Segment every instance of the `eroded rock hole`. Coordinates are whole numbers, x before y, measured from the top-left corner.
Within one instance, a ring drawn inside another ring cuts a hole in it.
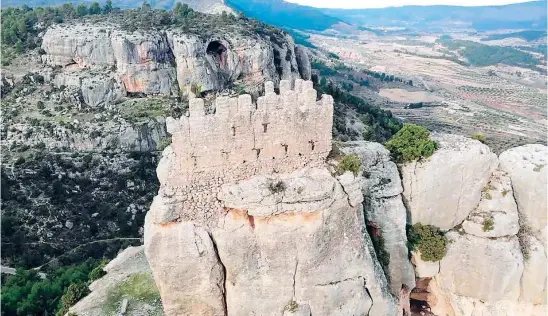
[[[287,144],[283,144],[280,146],[284,147],[285,154],[287,155],[288,153],[288,145]]]
[[[256,157],[259,158],[261,151],[261,149],[254,149],[256,152]]]
[[[236,129],[233,125],[232,130],[232,136],[235,136],[236,134]]]
[[[206,52],[214,61],[219,68],[223,70],[226,70],[227,66],[227,50],[225,46],[221,43],[218,41],[213,41],[209,43],[207,47]]]
[[[311,146],[311,151],[314,151],[315,147],[315,145],[314,141],[310,140],[309,143]]]
[[[266,133],[268,128],[268,123],[261,124],[263,125],[263,132]]]

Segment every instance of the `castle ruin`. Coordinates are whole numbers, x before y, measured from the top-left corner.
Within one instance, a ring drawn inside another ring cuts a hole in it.
[[[267,175],[290,172],[306,166],[315,167],[322,166],[331,149],[332,134],[333,100],[331,96],[324,95],[318,100],[317,92],[313,87],[312,82],[297,79],[292,90],[290,81],[284,80],[280,82],[280,94],[275,94],[273,82],[265,82],[265,95],[258,98],[255,104],[249,94],[236,97],[220,97],[215,100],[215,114],[206,114],[203,99],[197,98],[190,100],[188,116],[183,116],[178,119],[167,118],[167,131],[172,135],[172,144],[164,152],[164,156],[158,168],[158,175],[161,185],[160,194],[172,201],[171,205],[178,206],[166,211],[162,218],[156,218],[155,223],[166,223],[180,218],[196,220],[203,216],[204,223],[210,221],[212,213],[218,210],[216,195],[222,184],[249,178],[254,175],[262,174]]]

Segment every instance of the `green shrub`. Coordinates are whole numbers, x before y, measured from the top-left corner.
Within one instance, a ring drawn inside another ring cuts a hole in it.
[[[338,168],[338,169],[341,174],[347,171],[351,171],[356,177],[361,166],[361,161],[360,159],[357,155],[353,154],[351,155],[345,155],[339,163]]]
[[[421,259],[425,261],[433,261],[433,262],[441,260],[447,252],[447,246],[448,242],[443,232],[439,228],[432,225],[422,225],[420,222],[408,228],[408,240],[412,250],[416,249],[420,251]]]
[[[484,135],[480,134],[476,134],[478,133],[474,134],[470,137],[473,139],[480,141],[481,143],[485,143],[486,137]]]
[[[392,139],[385,144],[386,148],[390,151],[393,158],[396,162],[406,162],[421,158],[426,158],[432,155],[437,148],[437,143],[429,138],[430,132],[426,129],[420,126],[414,124],[406,123],[401,130],[396,133]]]
[[[61,316],[66,314],[69,310],[69,308],[75,304],[80,300],[90,293],[88,286],[84,283],[74,283],[69,286],[67,291],[61,298],[61,302],[62,306],[60,310],[56,314],[57,316]]]
[[[170,137],[164,137],[166,138],[162,138],[157,145],[157,150],[162,151],[168,146],[171,145],[172,141],[172,138]]]
[[[483,221],[483,226],[482,228],[484,232],[492,231],[494,228],[494,222],[492,218],[490,217],[485,217]]]
[[[287,304],[284,309],[286,311],[288,311],[292,313],[297,312],[298,310],[299,305],[298,304],[296,301],[293,300]]]
[[[519,215],[519,229],[517,235],[521,251],[525,260],[529,260],[530,258],[531,247],[530,238],[532,234],[532,229],[524,215]]]
[[[103,259],[98,266],[93,269],[89,274],[88,277],[90,281],[94,281],[106,275],[106,272],[103,270],[106,265],[108,262],[108,260],[107,259]]]

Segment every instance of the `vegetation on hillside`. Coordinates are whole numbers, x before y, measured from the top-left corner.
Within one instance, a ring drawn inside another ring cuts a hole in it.
[[[511,47],[496,46],[492,46],[470,41],[460,40],[454,40],[440,39],[437,41],[450,50],[459,52],[471,65],[480,67],[498,64],[504,64],[512,66],[519,66],[527,68],[535,68],[540,62],[530,54]]]
[[[347,128],[345,121],[345,106],[350,108],[356,111],[365,125],[369,127],[362,136],[368,140],[384,142],[393,135],[402,127],[402,123],[387,110],[383,110],[377,106],[369,104],[361,98],[357,97],[350,93],[345,91],[340,87],[323,77],[319,80],[318,76],[314,75],[312,77],[313,84],[319,95],[324,94],[329,94],[334,98],[335,104],[334,130],[335,136],[347,136],[341,139],[345,140],[351,132]]]
[[[2,221],[2,256],[3,264],[13,267],[32,268],[47,264],[68,265],[79,262],[84,258],[98,258],[115,254],[122,247],[140,243],[140,230],[144,223],[144,213],[158,189],[158,183],[155,172],[157,158],[153,154],[145,153],[115,154],[106,152],[100,154],[82,153],[62,154],[43,151],[32,152],[28,150],[20,155],[12,169],[4,165],[1,175]]]
[[[90,274],[93,270],[99,264],[99,260],[89,259],[79,265],[75,265],[48,270],[44,279],[34,270],[27,270],[19,269],[16,274],[8,277],[1,289],[1,305],[2,315],[15,315],[19,316],[36,315],[63,315],[67,312],[69,307],[73,305],[81,298],[89,293],[87,286],[90,280]]]
[[[386,148],[391,152],[391,156],[396,162],[403,163],[415,160],[421,158],[426,158],[431,156],[437,148],[437,143],[429,138],[430,132],[426,129],[424,127],[409,123],[406,123],[394,136],[392,139],[385,144]]]
[[[448,241],[443,232],[439,228],[432,225],[422,225],[421,223],[417,223],[412,226],[408,226],[407,233],[408,240],[411,250],[418,250],[420,253],[421,259],[425,261],[430,261],[434,262],[443,259],[447,252],[447,247]]]
[[[310,63],[313,70],[312,79],[314,86],[319,95],[324,94],[329,94],[333,97],[335,102],[334,125],[334,137],[344,141],[351,139],[355,139],[360,136],[366,140],[384,142],[392,137],[403,126],[400,120],[393,116],[389,110],[384,110],[377,106],[370,104],[363,99],[352,94],[355,84],[368,88],[370,84],[369,80],[374,72],[366,76],[366,72],[353,72],[351,68],[340,62],[333,54],[331,57],[332,66],[328,66],[324,61],[318,60],[314,60]],[[354,110],[358,115],[358,117],[366,127],[362,135],[356,135],[356,131],[348,128],[346,121],[347,109]],[[385,73],[383,77],[387,77]]]
[[[523,39],[527,41],[535,41],[542,38],[546,38],[547,34],[547,32],[545,31],[531,30],[527,30],[523,31],[515,32],[499,34],[494,34],[490,35],[485,38],[482,39],[482,41],[500,40],[508,38],[519,38]]]
[[[192,10],[188,5],[179,3],[171,10],[154,9],[145,1],[140,8],[123,10],[113,7],[110,0],[102,7],[95,1],[89,6],[84,4],[74,5],[69,3],[56,7],[41,7],[31,8],[27,6],[15,8],[5,8],[1,10],[2,24],[2,62],[6,65],[13,56],[37,48],[41,45],[40,33],[53,24],[67,22],[74,20],[84,20],[91,23],[104,22],[119,24],[121,29],[131,32],[138,30],[149,30],[154,29],[159,30],[167,28],[178,28],[184,32],[205,36],[209,36],[221,28],[225,32],[234,32],[247,36],[259,36],[277,43],[281,41],[285,35],[282,30],[242,16],[237,18],[234,14],[208,15]]]
[[[354,155],[345,155],[341,160],[338,165],[338,169],[341,174],[347,171],[348,171],[352,172],[356,177],[358,173],[361,166],[361,160],[357,155],[353,154]]]

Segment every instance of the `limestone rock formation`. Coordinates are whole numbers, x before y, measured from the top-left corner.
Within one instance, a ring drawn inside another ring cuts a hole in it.
[[[382,270],[372,254],[374,250],[366,232],[362,203],[360,180],[349,172],[336,176],[332,175],[325,161],[331,149],[331,137],[333,102],[328,95],[318,102],[311,82],[297,80],[293,91],[287,81],[280,82],[280,95],[273,93],[273,82],[265,85],[266,96],[258,98],[256,110],[249,96],[243,95],[236,99],[217,98],[215,115],[204,115],[203,99],[192,99],[190,105],[190,116],[168,121],[168,130],[173,136],[173,143],[165,151],[157,171],[162,186],[145,220],[145,250],[157,283],[167,315],[396,315],[402,312],[390,292]]]
[[[382,242],[384,249],[389,254],[388,275],[392,292],[398,296],[403,287],[409,290],[415,287],[415,275],[411,264],[408,258],[408,253],[406,231],[406,221],[407,213],[401,197],[403,190],[396,164],[390,160],[389,151],[379,143],[355,141],[341,144],[341,150],[347,154],[355,154],[359,156],[362,164],[359,178],[362,183],[362,191],[365,199],[364,204],[365,215],[370,229]]]
[[[131,294],[123,291],[130,285],[134,285],[129,282],[137,282],[141,291],[150,294],[158,291],[154,283],[151,270],[144,254],[144,246],[138,247],[130,247],[121,252],[119,255],[105,266],[104,271],[108,273],[101,278],[95,281],[89,286],[91,293],[70,308],[70,312],[83,316],[104,316],[117,314],[120,312],[123,299],[128,299],[127,311],[124,315],[132,316],[147,315],[164,315],[160,300],[145,301],[138,297],[131,296]]]
[[[523,258],[517,237],[506,237],[493,240],[473,236],[466,234],[462,235],[457,232],[451,232],[446,235],[450,241],[447,254],[441,261],[439,278],[441,287],[446,291],[457,295],[471,297],[490,302],[502,300],[517,301],[520,295],[520,280],[524,269]]]
[[[542,243],[532,236],[526,236],[529,249],[528,259],[525,260],[524,265],[524,271],[521,280],[521,290],[520,301],[525,302],[529,302],[535,304],[544,304],[546,307],[547,300],[546,296],[547,292],[547,274],[546,267],[548,263],[546,254],[546,250]]]
[[[42,49],[46,52],[42,57],[43,62],[52,66],[63,66],[62,73],[53,74],[57,86],[76,87],[81,94],[84,103],[93,106],[99,106],[111,104],[127,94],[138,93],[149,95],[177,95],[181,89],[184,93],[189,93],[192,86],[199,87],[200,92],[221,90],[236,79],[255,85],[269,79],[277,84],[282,79],[294,80],[302,77],[310,79],[310,63],[305,51],[296,52],[293,40],[289,35],[275,41],[266,40],[261,37],[247,36],[227,32],[206,37],[182,31],[176,28],[163,31],[142,31],[130,33],[111,23],[90,24],[82,22],[70,25],[54,25],[47,30],[43,36]]]
[[[499,170],[496,170],[491,177],[490,181],[483,190],[481,200],[478,206],[462,224],[463,229],[468,233],[480,237],[494,237],[513,236],[517,234],[519,229],[519,220],[517,206],[514,198],[513,191],[510,179],[506,173]]]
[[[519,211],[529,221],[532,228],[536,232],[545,228],[547,224],[547,215],[546,211],[548,208],[546,193],[548,189],[547,178],[547,171],[548,147],[540,144],[535,144],[512,148],[500,154],[500,164],[502,169],[508,173],[511,179],[515,197]]]
[[[408,163],[401,168],[404,190],[403,194],[410,213],[412,223],[418,223],[435,225],[443,230],[447,230],[461,223],[476,207],[480,199],[482,190],[487,184],[491,175],[498,163],[496,155],[490,151],[489,147],[477,141],[456,135],[432,133],[432,138],[438,142],[439,147],[432,156],[422,161]]]
[[[417,251],[412,251],[412,258],[411,260],[415,268],[415,273],[418,278],[430,278],[436,276],[440,271],[440,261],[433,262],[427,261],[422,260],[421,256],[420,251],[416,250]]]

